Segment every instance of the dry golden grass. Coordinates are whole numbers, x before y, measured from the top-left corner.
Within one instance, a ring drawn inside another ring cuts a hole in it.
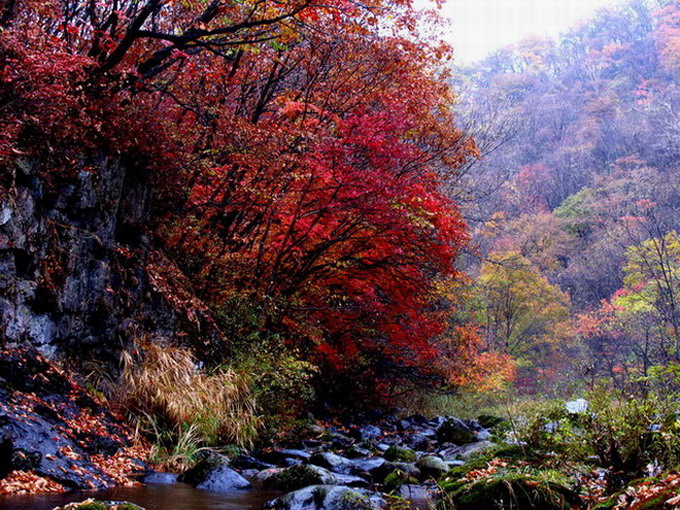
[[[121,403],[136,416],[147,420],[148,429],[169,431],[174,440],[182,437],[183,431],[192,430],[200,446],[212,446],[218,443],[246,446],[250,445],[257,432],[259,421],[255,414],[255,403],[246,379],[229,370],[223,370],[207,373],[198,369],[192,353],[187,349],[154,343],[143,343],[133,352],[125,352],[122,357],[122,374],[118,397]]]

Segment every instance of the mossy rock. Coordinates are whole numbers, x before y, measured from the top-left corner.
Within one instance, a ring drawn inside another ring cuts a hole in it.
[[[395,445],[391,445],[384,453],[384,458],[389,461],[398,462],[415,462],[417,459],[416,453],[412,449]]]
[[[535,477],[529,477],[517,474],[506,475],[464,484],[449,494],[456,505],[456,510],[564,510],[581,508],[581,503],[578,494],[565,486]]]
[[[230,462],[227,457],[213,452],[208,452],[202,459],[191,468],[184,472],[179,478],[181,482],[193,485],[198,485],[206,478],[211,471],[221,467],[229,466]]]
[[[308,486],[324,484],[332,482],[327,478],[332,477],[332,474],[324,469],[317,466],[300,464],[279,470],[263,480],[263,488],[271,490],[278,490],[287,492],[297,490]]]
[[[53,510],[128,510],[144,510],[144,508],[134,504],[126,502],[114,501],[98,501],[91,499],[81,502],[68,504],[63,507],[56,508]]]
[[[436,432],[438,441],[453,443],[457,445],[461,445],[475,442],[477,438],[475,434],[466,423],[459,419],[455,418],[447,418],[439,427]]]
[[[389,474],[385,479],[383,483],[386,492],[389,492],[399,490],[402,486],[412,484],[417,484],[418,480],[412,476],[405,472],[399,469],[396,469]]]
[[[438,479],[448,471],[449,467],[442,459],[436,456],[425,456],[420,458],[416,464],[416,466],[421,472],[423,478],[433,478]]]

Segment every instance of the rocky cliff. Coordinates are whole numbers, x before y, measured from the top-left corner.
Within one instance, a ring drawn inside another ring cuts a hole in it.
[[[18,160],[10,188],[0,193],[0,334],[10,346],[31,344],[50,358],[60,354],[74,354],[107,358],[135,335],[146,331],[159,335],[170,335],[174,322],[173,316],[160,295],[152,290],[144,268],[153,253],[145,228],[149,218],[152,194],[147,173],[137,165],[119,158],[99,157],[77,163],[77,169],[68,179],[52,179],[63,183],[55,189],[31,161]]]

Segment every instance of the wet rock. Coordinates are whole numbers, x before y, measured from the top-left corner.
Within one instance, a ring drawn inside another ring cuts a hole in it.
[[[114,477],[106,472],[106,466],[97,460],[94,455],[132,445],[132,431],[126,428],[121,420],[97,402],[62,370],[56,367],[34,350],[19,349],[5,350],[0,349],[0,436],[3,440],[0,455],[0,464],[5,474],[14,470],[31,471],[40,476],[48,478],[68,488],[87,490],[103,489],[115,485]],[[142,462],[133,460],[139,468],[138,472],[144,472],[146,468]],[[92,432],[94,422],[98,433]]]
[[[361,440],[373,440],[383,435],[383,433],[381,429],[374,425],[367,425],[353,431],[356,437]]]
[[[209,473],[219,468],[230,466],[230,460],[225,456],[212,452],[208,452],[199,462],[179,476],[179,481],[196,486],[202,483],[207,477]]]
[[[405,442],[412,448],[417,451],[426,451],[430,449],[432,445],[432,441],[430,437],[420,432],[406,437]],[[434,431],[432,431],[432,436],[434,436]]]
[[[174,484],[178,482],[178,476],[179,475],[165,472],[155,472],[143,478],[142,482],[146,484],[163,485],[170,485]]]
[[[259,474],[262,471],[255,469],[244,469],[240,471],[240,472],[242,476],[252,482],[252,480],[256,478]]]
[[[330,439],[330,446],[335,449],[347,449],[353,444],[353,440],[342,434],[334,433]]]
[[[279,449],[264,453],[261,455],[262,459],[268,463],[279,465],[293,465],[296,463],[300,463],[303,461],[308,461],[313,454],[301,449]],[[296,462],[290,462],[292,461],[298,461]]]
[[[263,461],[253,456],[249,455],[241,455],[231,461],[230,465],[238,469],[251,469],[262,470],[269,469],[275,467],[274,465]]]
[[[287,468],[277,468],[266,470],[260,473],[255,477],[254,482],[260,485],[265,489],[269,490],[286,491],[291,491],[314,485],[340,485],[356,487],[365,487],[368,485],[367,481],[359,477],[334,473],[318,466],[310,465],[299,465]]]
[[[376,474],[379,470],[384,469],[384,465],[389,463],[384,458],[378,457],[370,457],[372,458],[361,459],[357,459],[350,461],[349,470],[349,474],[362,477],[376,478]]]
[[[252,488],[250,482],[241,475],[229,467],[225,466],[221,466],[214,469],[207,473],[204,479],[196,485],[195,488],[213,492],[227,492]]]
[[[404,419],[402,419],[397,422],[396,426],[398,431],[402,432],[407,431],[413,428],[414,424],[408,420]]]
[[[476,441],[486,441],[490,439],[492,437],[490,432],[488,430],[482,429],[484,430],[476,431],[475,434]]]
[[[352,459],[367,457],[371,454],[370,450],[366,449],[367,448],[362,448],[356,445],[354,445],[348,449],[346,453],[347,458]]]
[[[399,493],[402,497],[411,500],[409,501],[428,502],[432,500],[431,491],[426,487],[421,485],[411,484],[405,484],[400,487]],[[429,508],[432,506],[428,504],[422,507]]]
[[[349,474],[353,466],[358,461],[352,461],[346,458],[330,452],[323,452],[312,455],[309,459],[310,463],[327,469],[336,473]]]
[[[478,421],[473,419],[474,420],[467,420],[464,422],[468,427],[472,431],[476,432],[484,430],[484,428]]]
[[[370,491],[340,486],[316,485],[292,492],[269,502],[264,505],[264,509],[285,510],[380,510],[386,508],[386,503],[380,494]]]
[[[448,471],[449,467],[441,458],[434,456],[426,456],[419,459],[416,463],[416,465],[421,472],[423,478],[438,478]]]
[[[446,417],[439,416],[434,418],[428,422],[428,426],[430,426],[436,429],[437,428],[443,424],[447,419]]]
[[[476,436],[473,430],[465,423],[461,420],[456,418],[447,418],[437,429],[437,439],[442,442],[450,442],[458,445],[476,442]]]

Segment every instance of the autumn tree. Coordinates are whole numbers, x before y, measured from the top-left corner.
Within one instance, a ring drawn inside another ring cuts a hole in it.
[[[440,191],[441,182],[476,154],[474,143],[455,128],[446,66],[451,51],[445,46],[419,37],[420,16],[407,2],[325,3],[307,0],[280,3],[258,2],[123,0],[103,4],[70,0],[5,4],[1,55],[3,60],[2,104],[22,104],[23,110],[2,109],[3,135],[0,156],[7,165],[18,155],[37,158],[51,147],[60,147],[57,156],[40,170],[56,191],[72,174],[73,162],[93,153],[124,157],[150,173],[157,199],[151,235],[160,254],[148,266],[155,287],[195,326],[192,342],[205,361],[217,364],[235,360],[250,349],[301,359],[325,370],[318,388],[336,399],[385,387],[385,381],[425,381],[432,385],[452,378],[435,360],[442,354],[440,340],[449,327],[448,310],[438,294],[439,282],[460,278],[453,264],[468,235],[455,203]]]
[[[525,371],[524,378],[532,379],[536,377],[535,370],[540,362],[552,356],[569,343],[569,324],[570,313],[568,296],[546,279],[532,263],[515,251],[514,252],[493,253],[483,265],[477,281],[480,296],[479,313],[479,322],[483,327],[485,339],[490,346],[513,357]]]

